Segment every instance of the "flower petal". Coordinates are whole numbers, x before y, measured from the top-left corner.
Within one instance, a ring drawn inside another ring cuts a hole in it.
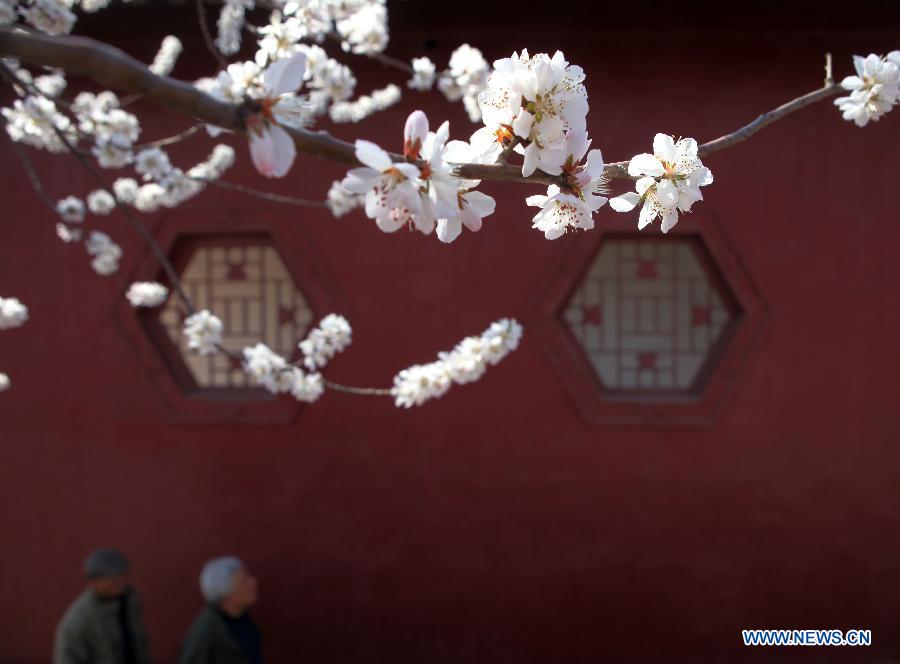
[[[494,198],[481,192],[475,191],[470,191],[463,196],[465,201],[477,214],[481,218],[488,216],[494,213],[496,207],[496,203]]]
[[[391,159],[387,152],[374,143],[360,139],[359,138],[355,143],[355,154],[358,160],[367,166],[381,172],[391,167]]]
[[[449,243],[456,239],[461,234],[462,228],[462,223],[460,217],[448,219],[438,219],[437,224],[436,233],[439,240],[445,243]]]
[[[671,181],[667,179],[663,179],[657,184],[656,193],[662,207],[667,208],[674,206],[677,202],[677,190]]]
[[[522,108],[515,119],[514,119],[512,127],[516,135],[522,138],[528,138],[535,120],[534,115]]]
[[[654,154],[659,160],[671,163],[676,162],[676,155],[675,144],[672,136],[658,132],[654,138],[653,147]]]
[[[661,228],[662,232],[666,233],[677,224],[678,218],[678,214],[677,209],[673,208],[665,212],[662,217]]]
[[[646,153],[642,153],[632,158],[629,163],[628,168],[629,175],[634,176],[646,175],[659,177],[665,173],[664,167],[656,156]]]
[[[263,75],[263,84],[268,97],[276,97],[283,94],[296,91],[302,84],[307,62],[305,54],[299,52],[288,58],[279,60],[271,64],[265,71]]]
[[[634,192],[628,192],[620,196],[609,199],[609,204],[616,212],[629,212],[633,210],[640,201],[640,195]]]
[[[642,229],[652,222],[652,221],[656,216],[656,212],[649,199],[645,201],[639,216],[639,222],[638,227],[640,231]]]

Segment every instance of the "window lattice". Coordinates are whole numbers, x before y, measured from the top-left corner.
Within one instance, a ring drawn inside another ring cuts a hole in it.
[[[601,250],[563,312],[564,319],[606,388],[619,391],[653,392],[690,391],[726,326],[733,317],[699,258],[697,246],[687,238],[645,239],[611,238],[603,243]]]
[[[181,279],[187,293],[198,310],[206,308],[222,319],[224,325],[223,346],[237,350],[261,341],[283,356],[291,357],[313,318],[313,313],[275,249],[265,244],[211,245],[196,247],[182,270]],[[251,383],[241,369],[240,362],[222,354],[202,357],[187,349],[182,330],[185,313],[179,301],[173,294],[160,312],[160,320],[199,386],[211,388],[250,387]]]

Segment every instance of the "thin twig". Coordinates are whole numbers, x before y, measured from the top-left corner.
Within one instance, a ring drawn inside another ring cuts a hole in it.
[[[835,83],[817,90],[806,94],[782,105],[773,110],[758,116],[754,121],[735,131],[701,145],[698,151],[701,157],[723,149],[746,140],[765,127],[795,111],[840,93],[843,89]]]
[[[414,72],[412,65],[403,60],[382,53],[374,52],[376,53],[357,54],[350,52],[354,55],[359,55],[375,61],[403,72],[412,75]],[[332,32],[327,35],[329,39],[341,45],[343,40],[339,34]]]
[[[0,128],[7,137],[11,145],[22,165],[27,175],[34,190],[49,209],[56,215],[56,203],[48,193],[44,187],[30,158],[26,150],[5,131],[6,120],[0,115]]]
[[[202,0],[195,0],[197,14],[197,18],[199,25],[206,47],[216,60],[219,69],[222,70],[226,69],[228,64],[224,57],[216,47],[208,26],[206,11]]]
[[[197,133],[203,126],[202,122],[201,124],[196,124],[175,135],[154,141],[134,146],[134,151],[137,152],[144,149],[168,146],[179,142]]]
[[[240,184],[225,181],[194,177],[194,180],[222,188],[240,192],[264,200],[281,204],[286,204],[304,207],[312,207],[323,208],[327,207],[327,203],[323,201],[318,201],[299,198],[267,192],[260,191]]]
[[[366,388],[343,385],[323,378],[323,384],[330,389],[331,389],[352,394],[374,396],[392,396],[392,389],[376,388]]]
[[[834,83],[832,67],[832,55],[829,51],[825,55],[825,77],[824,86],[827,87],[833,85]]]

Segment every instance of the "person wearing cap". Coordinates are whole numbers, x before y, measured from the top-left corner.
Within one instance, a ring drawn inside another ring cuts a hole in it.
[[[183,643],[178,660],[178,664],[262,664],[261,639],[259,630],[247,611],[256,602],[258,593],[257,581],[238,558],[227,556],[211,560],[204,567],[200,576],[200,587],[207,605],[193,623]]]
[[[149,660],[147,642],[138,595],[130,586],[128,577],[129,561],[120,551],[112,549],[98,549],[88,556],[83,565],[88,586],[66,611],[56,629],[54,647],[53,664],[147,664]]]

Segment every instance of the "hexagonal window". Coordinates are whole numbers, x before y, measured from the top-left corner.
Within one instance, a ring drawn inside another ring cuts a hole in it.
[[[314,316],[313,310],[294,280],[270,238],[264,235],[244,236],[209,236],[180,238],[171,253],[172,262],[180,274],[185,290],[198,310],[206,308],[222,319],[224,325],[223,344],[235,350],[261,341],[285,357],[293,357]],[[163,307],[150,315],[145,322],[148,332],[155,338],[182,390],[187,392],[218,393],[260,392],[242,370],[240,362],[223,354],[202,357],[187,348],[182,331],[186,311],[173,294]]]
[[[722,355],[730,333],[740,316],[740,308],[701,241],[691,236],[658,238],[630,235],[606,237],[583,278],[562,309],[562,319],[584,353],[605,392],[625,399],[636,398],[695,395],[702,390],[715,364]]]

